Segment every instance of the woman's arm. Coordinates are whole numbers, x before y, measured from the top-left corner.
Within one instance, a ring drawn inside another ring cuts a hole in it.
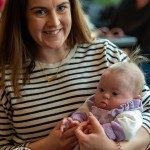
[[[137,132],[136,136],[131,139],[130,141],[126,142],[121,142],[122,149],[127,150],[125,149],[130,150],[138,150],[136,149],[141,150],[146,150],[147,147],[150,143],[150,135],[147,130],[143,127],[142,126],[138,132]]]
[[[6,150],[14,149],[20,147],[27,147],[28,143],[27,142],[25,143],[21,143],[17,145],[15,145],[13,144],[13,140],[15,132],[14,128],[12,124],[12,117],[11,106],[9,102],[7,97],[6,96],[6,92],[2,90],[0,90],[0,150],[8,149]]]
[[[72,150],[75,145],[77,144],[77,140],[74,134],[74,132],[75,128],[68,129],[67,131],[63,133],[63,137],[60,129],[60,123],[53,129],[49,135],[42,139],[34,142],[33,143],[28,140],[23,142],[19,144],[20,139],[16,142],[17,141],[14,141],[16,134],[12,121],[12,114],[10,101],[8,99],[6,95],[6,92],[3,92],[1,89],[0,91],[0,98],[1,96],[0,103],[0,150],[4,150],[5,149],[9,150],[17,148],[26,147],[30,148],[33,150]],[[22,130],[24,130],[23,128]]]

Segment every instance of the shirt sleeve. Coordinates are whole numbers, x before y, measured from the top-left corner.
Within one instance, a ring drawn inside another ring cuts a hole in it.
[[[110,123],[103,124],[104,129],[106,133],[109,138],[117,141],[128,140],[129,140],[133,137],[134,137],[137,132],[141,126],[142,124],[142,116],[140,111],[139,110],[136,110],[132,111],[126,111],[116,116],[115,120]]]
[[[9,97],[8,99],[6,92],[2,90],[0,90],[0,98],[1,96],[0,103],[0,150],[14,150],[16,148],[24,147],[28,147],[28,144],[30,143],[26,143],[15,145],[13,144],[13,140],[15,132],[13,127],[12,124],[12,116],[11,118],[12,114],[10,114],[13,112],[9,110],[11,110],[11,106],[9,101]]]
[[[143,119],[143,124],[142,125],[150,134],[150,89],[145,85],[142,93],[142,97],[143,111],[142,115]]]
[[[80,106],[78,110],[77,108],[77,111],[71,115],[71,118],[74,120],[78,120],[80,122],[85,121],[88,119],[87,115],[88,117],[88,111],[89,113],[94,102],[94,95],[90,96],[89,96],[83,104],[82,106],[81,104],[81,108]]]

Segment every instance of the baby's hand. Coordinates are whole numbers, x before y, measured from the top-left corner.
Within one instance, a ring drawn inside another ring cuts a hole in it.
[[[71,119],[73,118],[67,117],[69,118],[64,118],[61,123],[60,130],[62,133],[68,129],[78,125],[80,122],[76,120]]]

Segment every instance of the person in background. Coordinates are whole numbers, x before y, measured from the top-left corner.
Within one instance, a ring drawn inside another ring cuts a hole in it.
[[[0,16],[2,12],[4,7],[5,1],[6,0],[0,0]]]
[[[81,107],[74,113],[69,118],[65,118],[62,120],[61,129],[62,133],[68,129],[84,121],[87,121],[88,112],[92,112],[92,113],[98,120],[104,129],[107,136],[111,139],[119,142],[125,140],[129,140],[135,136],[142,124],[142,108],[141,95],[143,87],[145,82],[144,75],[138,66],[134,62],[130,61],[131,62],[120,62],[112,65],[107,69],[104,72],[101,77],[95,94],[89,97]],[[87,133],[92,130],[87,128],[88,127],[84,129]],[[73,149],[75,150],[79,149],[78,145]],[[139,58],[137,56],[136,60]]]
[[[126,47],[124,48],[129,48],[129,51],[135,47],[139,46],[141,50],[141,54],[149,58],[150,58],[150,40],[149,42],[150,36],[150,27],[149,29],[150,23],[150,0],[123,0],[118,7],[113,10],[110,15],[111,15],[110,19],[109,19],[107,27],[103,28],[104,31],[104,29],[106,30],[107,28],[107,32],[106,37],[115,37],[132,36],[137,38],[137,44],[133,47]],[[148,85],[149,87],[150,85],[150,63],[144,63],[139,66],[143,69],[146,77],[146,81]]]
[[[108,25],[110,29],[118,27],[116,28],[118,28],[122,29],[126,35],[134,36],[137,37],[138,41],[137,45],[140,45],[142,54],[145,54],[149,56],[150,59],[150,44],[148,38],[149,40],[150,35],[150,31],[149,27],[150,23],[150,1],[148,0],[123,0],[119,6],[115,9],[111,19],[109,25]]]
[[[2,11],[4,2],[4,0],[0,0],[0,11]]]
[[[97,84],[102,73],[113,64],[121,61],[123,62],[128,60],[127,55],[108,40],[104,39],[93,39],[85,21],[84,14],[79,0],[7,0],[2,15],[0,25],[0,82],[0,140],[0,150],[7,149],[7,150],[14,149],[28,148],[34,150],[71,150],[79,143],[82,150],[110,150],[118,148],[116,142],[110,140],[103,131],[90,134],[82,139],[76,127],[69,129],[61,137],[60,125],[62,118],[67,117],[84,103],[84,99],[95,93]],[[143,123],[137,134],[131,142],[121,142],[122,147],[126,149],[145,149],[149,143],[150,139],[149,135],[150,131],[150,112],[149,108],[150,98],[150,92],[148,87],[145,85],[142,93],[143,111]],[[92,140],[98,144],[92,144],[89,140],[92,135]],[[81,141],[89,144],[83,145]],[[99,127],[95,122],[93,125]],[[141,133],[143,138],[141,140]]]

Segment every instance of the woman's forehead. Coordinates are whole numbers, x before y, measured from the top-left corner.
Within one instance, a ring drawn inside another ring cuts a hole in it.
[[[69,2],[69,0],[28,0],[28,5],[34,5],[32,6],[37,5],[48,5],[52,6],[59,5],[59,4]]]

